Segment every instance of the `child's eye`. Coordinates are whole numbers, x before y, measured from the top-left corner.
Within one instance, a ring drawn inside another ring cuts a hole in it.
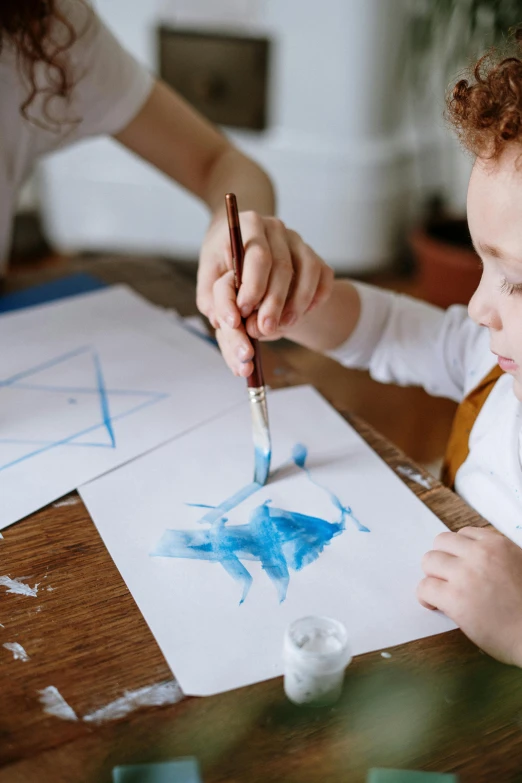
[[[504,294],[509,295],[516,293],[522,294],[522,284],[509,283],[505,278],[500,287],[500,292]]]

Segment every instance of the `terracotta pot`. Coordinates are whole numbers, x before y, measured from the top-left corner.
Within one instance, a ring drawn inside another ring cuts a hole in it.
[[[466,221],[448,218],[435,220],[413,231],[410,236],[410,242],[416,261],[421,297],[432,303],[445,308],[452,304],[467,304],[479,283],[481,275],[480,260],[472,246]]]

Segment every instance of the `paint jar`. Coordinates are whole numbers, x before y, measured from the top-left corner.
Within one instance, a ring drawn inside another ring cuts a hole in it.
[[[348,634],[343,624],[327,617],[309,616],[297,620],[290,625],[285,634],[283,651],[284,669],[284,689],[288,698],[296,704],[325,705],[332,704],[339,698],[342,688],[345,668],[351,662],[351,653],[348,643]]]

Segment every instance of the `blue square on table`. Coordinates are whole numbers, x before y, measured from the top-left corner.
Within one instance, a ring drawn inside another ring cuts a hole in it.
[[[202,783],[197,759],[190,757],[167,762],[144,764],[118,766],[113,769],[113,783]]]
[[[367,783],[458,783],[458,776],[452,774],[411,770],[392,769],[384,768],[375,768],[369,770],[367,778]]]
[[[46,303],[73,296],[98,290],[108,285],[100,279],[88,273],[75,273],[44,283],[0,296],[0,314]]]

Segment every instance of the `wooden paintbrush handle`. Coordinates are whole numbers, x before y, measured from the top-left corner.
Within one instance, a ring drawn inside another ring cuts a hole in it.
[[[229,229],[233,268],[235,281],[236,291],[238,291],[241,285],[244,255],[244,250],[240,228],[239,215],[236,197],[234,193],[230,193],[225,196],[226,207]],[[252,374],[247,379],[247,384],[249,388],[257,388],[264,385],[260,346],[257,340],[250,338],[254,351],[253,363],[254,367]]]

